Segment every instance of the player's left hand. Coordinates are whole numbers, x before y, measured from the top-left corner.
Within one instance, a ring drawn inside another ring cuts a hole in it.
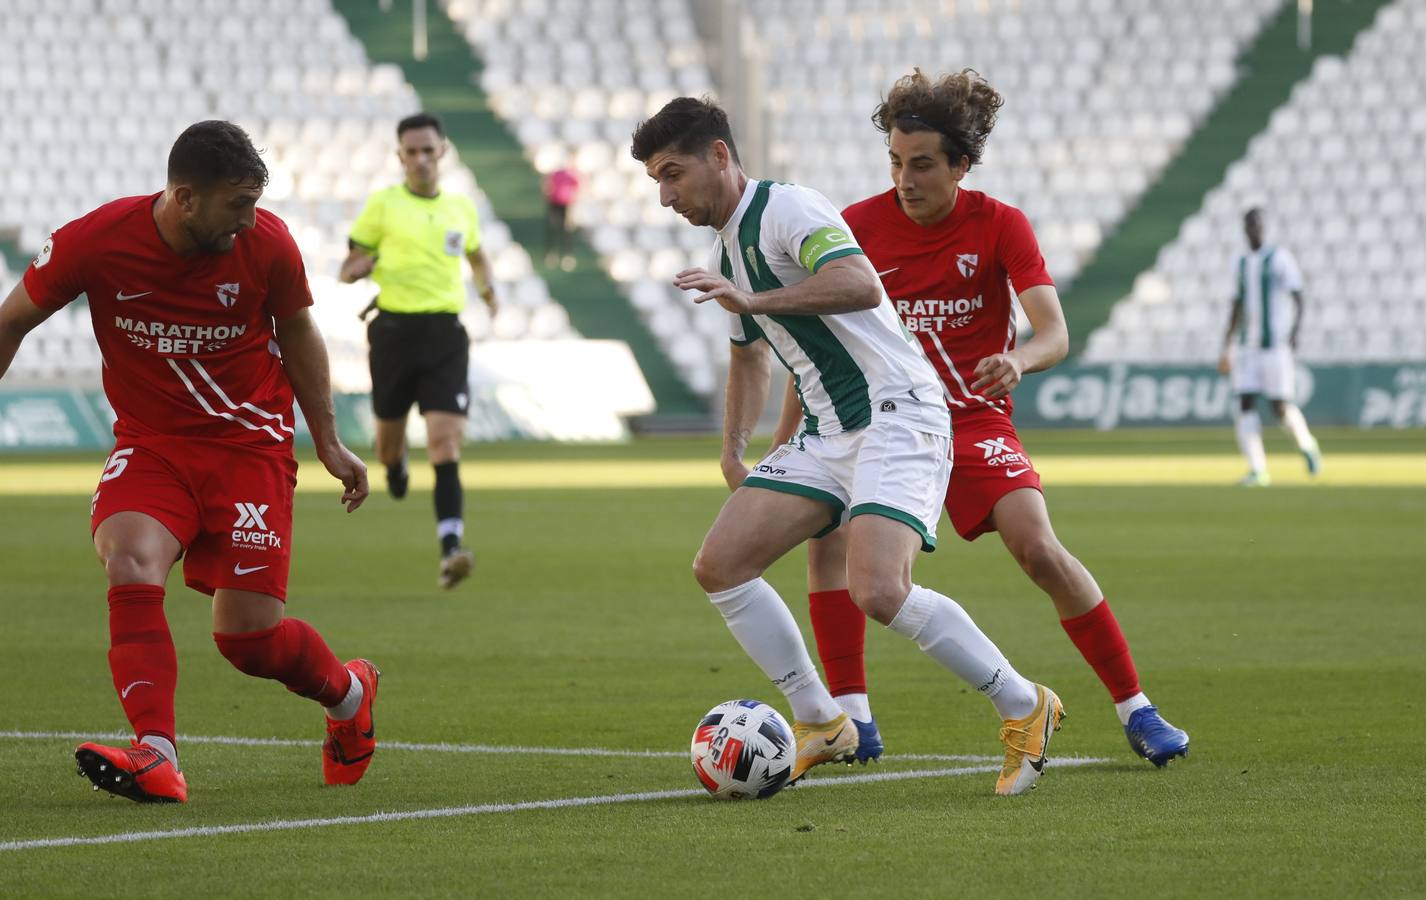
[[[996,399],[1009,395],[1021,381],[1023,365],[1012,353],[1000,353],[981,359],[973,371],[977,377],[971,386],[971,390],[980,393],[988,399]]]
[[[480,292],[480,297],[484,302],[491,316],[494,317],[498,309],[498,302],[494,287],[493,285],[487,285],[485,289]]]
[[[674,286],[685,291],[698,291],[703,292],[692,301],[700,304],[710,300],[716,300],[724,309],[737,314],[747,314],[752,312],[752,296],[740,289],[730,281],[720,275],[709,272],[702,268],[692,268],[678,273],[673,280]]]
[[[341,501],[346,506],[349,513],[354,511],[362,504],[369,494],[369,487],[366,467],[362,460],[340,443],[336,443],[334,447],[326,451],[318,450],[318,456],[330,474],[341,482],[344,488]]]

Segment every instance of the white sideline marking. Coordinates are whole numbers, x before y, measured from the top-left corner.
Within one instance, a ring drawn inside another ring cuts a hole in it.
[[[458,817],[535,810],[555,809],[704,796],[702,789],[681,789],[507,803],[485,804],[395,812],[380,812],[367,815],[259,822],[165,830],[123,832],[99,836],[34,839],[0,843],[0,852],[74,846],[84,846],[210,836]],[[993,773],[1000,768],[994,764],[953,768],[870,773],[847,776],[831,776],[803,781],[794,790],[889,781]],[[1080,766],[1110,761],[1104,758],[1057,758],[1047,763],[1053,767]]]
[[[447,743],[422,743],[382,740],[379,745],[382,750],[399,750],[424,752],[508,755],[534,755],[651,758],[686,758],[687,751],[629,750],[602,748],[568,748]],[[179,745],[186,743],[262,747],[319,747],[321,742],[317,740],[221,736],[177,735]],[[132,739],[131,732],[101,732],[19,731],[0,731],[0,739],[23,740],[57,740]],[[989,762],[1000,760],[1000,756],[954,754],[887,754],[886,760],[946,762]]]

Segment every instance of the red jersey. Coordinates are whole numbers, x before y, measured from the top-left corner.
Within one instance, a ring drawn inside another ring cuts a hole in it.
[[[1010,397],[992,401],[970,391],[978,361],[1016,346],[1016,326],[1010,291],[1012,283],[1017,293],[1039,285],[1053,285],[1029,222],[1021,211],[976,191],[960,189],[953,212],[938,224],[926,228],[915,223],[901,210],[894,189],[856,203],[842,213],[879,276],[901,320],[916,337],[941,378],[953,414],[992,408],[1011,413]]]
[[[120,440],[157,436],[212,438],[290,453],[294,432],[292,389],[281,363],[272,323],[313,304],[300,252],[282,219],[265,210],[257,209],[255,227],[238,233],[231,252],[179,256],[163,242],[151,213],[157,194],[113,201],[59,228],[23,276],[27,292],[39,308],[56,311],[82,293],[86,295],[102,359],[104,391],[116,414],[115,434]]]

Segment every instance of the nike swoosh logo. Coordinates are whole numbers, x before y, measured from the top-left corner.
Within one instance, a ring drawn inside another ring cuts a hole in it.
[[[243,568],[240,564],[235,564],[233,572],[234,574],[239,576],[248,574],[268,568],[268,565],[264,565],[247,568]]]
[[[153,686],[153,682],[145,680],[138,680],[125,687],[121,692],[121,699],[126,699],[130,691],[135,687],[139,685],[146,684]]]
[[[1020,469],[1006,469],[1006,477],[1015,477],[1030,470],[1027,468],[1022,468]]]
[[[847,726],[844,724],[842,728],[830,739],[825,739],[825,743],[827,746],[831,746],[839,739],[841,734],[845,732]]]
[[[890,274],[899,270],[902,267],[895,267],[885,270],[876,272],[877,277],[881,277]]]
[[[1031,760],[1028,762],[1037,773],[1042,772],[1044,766],[1046,762],[1046,757],[1043,756],[1037,759]]]
[[[121,292],[116,293],[116,301],[122,302],[146,296],[152,293],[151,291],[130,294],[126,294],[121,291]]]

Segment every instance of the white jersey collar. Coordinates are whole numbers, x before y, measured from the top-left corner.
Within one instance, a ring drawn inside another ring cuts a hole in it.
[[[736,244],[739,225],[751,202],[759,184],[757,180],[749,178],[738,204],[728,221],[718,232],[721,238]]]

